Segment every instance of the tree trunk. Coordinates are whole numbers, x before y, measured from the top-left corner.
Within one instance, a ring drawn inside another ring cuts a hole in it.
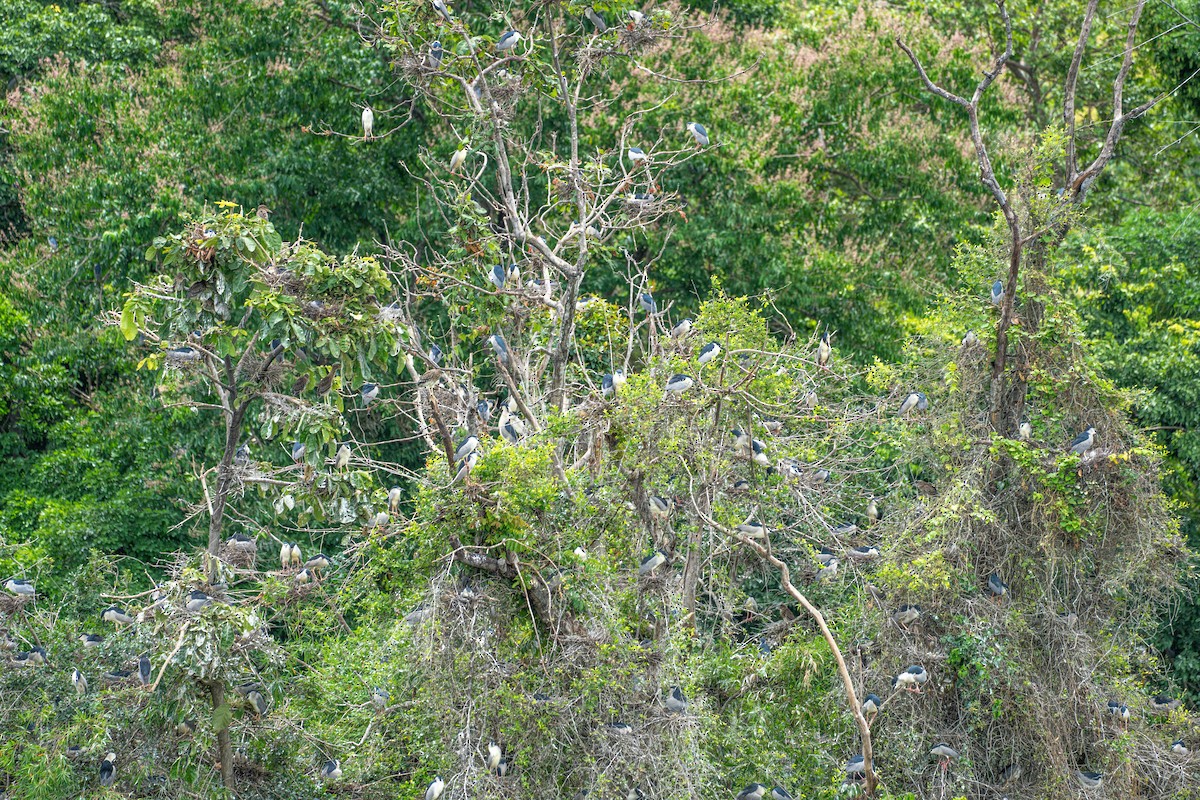
[[[229,732],[230,722],[226,717],[225,724],[217,732],[217,736],[222,783],[231,794],[234,790],[233,765],[233,756]],[[219,681],[212,681],[209,685],[211,700],[215,718],[218,711],[225,703],[225,690],[223,684]]]
[[[558,342],[552,357],[553,364],[550,397],[550,407],[560,413],[564,411],[566,395],[565,388],[566,370],[569,359],[570,349],[574,334],[574,329],[579,290],[583,275],[581,270],[577,276],[567,278],[564,294],[562,298],[563,316],[561,323]]]

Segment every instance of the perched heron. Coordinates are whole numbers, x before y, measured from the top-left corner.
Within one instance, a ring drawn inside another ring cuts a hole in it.
[[[306,453],[306,445],[300,441],[294,441],[291,450],[291,455],[294,462],[298,463],[303,460]]]
[[[335,759],[325,761],[320,771],[320,776],[322,780],[336,780],[342,777],[342,771],[339,760]]]
[[[810,410],[815,409],[818,404],[818,397],[815,391],[810,390],[804,397],[802,401],[802,404],[805,409]]]
[[[487,746],[486,766],[488,771],[495,773],[498,769],[502,760],[502,751],[500,746],[494,741],[490,741]]]
[[[364,383],[360,388],[360,395],[364,407],[368,407],[378,396],[380,392],[380,387],[374,383]]]
[[[751,487],[750,481],[743,479],[739,479],[732,485],[732,491],[739,493],[749,491]]]
[[[77,694],[82,695],[86,693],[88,686],[86,678],[78,669],[74,669],[72,673],[71,680]]]
[[[761,539],[765,538],[767,531],[766,526],[752,516],[744,522],[738,525],[737,530],[752,539]]]
[[[449,171],[454,174],[462,167],[466,159],[468,152],[465,147],[461,147],[452,154],[449,164]]]
[[[504,290],[507,278],[507,273],[502,264],[495,264],[487,274],[488,280],[495,286],[497,290]]]
[[[758,439],[752,439],[751,444],[752,460],[761,466],[765,467],[770,466],[770,460],[766,453],[765,444]],[[826,472],[825,477],[828,477],[828,472]]]
[[[972,347],[979,343],[978,337],[974,332],[969,330],[964,336],[961,341],[961,345],[964,347]]]
[[[840,563],[838,558],[834,557],[829,560],[817,573],[816,578],[817,582],[827,582],[832,580],[837,577]]]
[[[721,352],[721,347],[715,342],[710,342],[701,349],[698,356],[698,364],[701,366],[708,364],[719,356]]]
[[[176,732],[179,736],[188,737],[194,734],[198,725],[194,718],[186,718],[178,723],[176,727]]]
[[[645,19],[645,13],[635,10],[630,10],[627,12],[633,27],[641,26]]]
[[[661,550],[658,550],[645,557],[641,562],[639,569],[639,575],[644,575],[653,573],[660,567],[667,563],[668,557],[666,553]]]
[[[425,793],[425,800],[438,800],[442,795],[445,789],[445,781],[438,775],[428,786]]]
[[[402,497],[402,489],[397,486],[390,488],[387,496],[389,509],[393,514],[398,510]]]
[[[642,292],[638,299],[639,305],[643,310],[649,314],[654,314],[657,310],[656,302],[653,296],[650,292]]]
[[[190,593],[185,605],[186,610],[190,612],[198,612],[211,603],[211,598],[205,592],[198,590],[194,590]]]
[[[268,701],[262,692],[254,688],[245,695],[247,701],[256,715],[260,717],[265,716],[269,709]]]
[[[133,624],[134,618],[129,615],[122,609],[116,606],[110,606],[102,611],[101,617],[103,621],[118,624]]]
[[[1001,785],[1006,785],[1019,779],[1023,773],[1023,766],[1018,762],[1013,762],[1003,769],[999,775],[999,781]]]
[[[682,713],[686,711],[688,706],[688,702],[681,690],[680,686],[675,686],[667,695],[664,702],[667,710],[674,713]]]
[[[606,397],[615,396],[626,381],[623,371],[618,369],[612,373],[604,375],[601,382],[602,396]]]
[[[1120,711],[1121,705],[1118,700],[1110,700],[1107,704],[1107,710],[1109,714],[1114,715],[1118,715]]]
[[[920,410],[925,410],[928,406],[928,401],[926,395],[921,392],[912,392],[906,396],[899,409],[898,415],[902,416],[915,409]]]
[[[351,450],[348,443],[341,443],[338,448],[335,454],[335,468],[341,470],[348,466],[351,456]]]
[[[33,597],[36,593],[34,584],[30,581],[22,579],[11,578],[5,582],[5,588],[11,593],[17,596],[26,597]]]
[[[920,687],[928,681],[929,677],[928,673],[924,667],[915,664],[908,667],[893,679],[893,685],[897,688],[902,688],[911,692],[920,693]]]
[[[831,357],[832,351],[829,332],[825,331],[822,335],[818,345],[817,356],[818,365],[822,367],[826,367]]]
[[[852,779],[861,778],[866,772],[865,760],[864,755],[860,754],[850,758],[845,767],[845,772],[848,778]]]
[[[1086,430],[1077,435],[1070,444],[1070,452],[1081,455],[1094,446],[1096,439],[1096,431],[1094,427],[1089,426]]]
[[[522,40],[522,35],[519,31],[511,30],[504,33],[495,44],[496,51],[503,52],[513,48]]]
[[[690,318],[685,318],[671,328],[670,333],[671,338],[678,340],[686,338],[692,330],[693,322]]]
[[[373,515],[368,526],[369,528],[376,529],[385,527],[391,518],[387,511],[380,511]]]
[[[505,440],[512,444],[517,444],[521,436],[521,429],[516,425],[514,420],[510,420],[499,427],[499,433]]]
[[[97,647],[103,642],[103,638],[101,635],[92,633],[84,633],[79,636],[78,639],[82,644],[85,649],[89,649]]]
[[[281,567],[286,570],[291,567],[299,566],[302,560],[302,555],[299,546],[294,543],[284,543],[281,548],[280,559],[281,557]]]
[[[793,798],[787,790],[777,785],[771,789],[770,796],[771,800],[793,800]]]
[[[1019,439],[1022,441],[1030,441],[1032,436],[1032,425],[1027,421],[1022,421],[1019,426]]]
[[[882,705],[882,701],[876,694],[867,694],[861,705],[861,713],[864,715],[873,715],[878,713]]]
[[[868,502],[866,511],[868,522],[871,525],[876,524],[880,518],[879,510],[877,505],[876,498],[872,497]]]
[[[461,480],[465,480],[478,461],[479,457],[479,452],[472,452],[465,457],[455,475],[454,482],[456,483]]]
[[[450,12],[444,0],[432,0],[433,9],[448,23],[452,21]]]
[[[1005,292],[1003,283],[999,280],[997,280],[992,284],[990,298],[993,306],[1000,306],[1004,299]]]
[[[440,366],[443,355],[441,348],[436,344],[434,344],[430,347],[427,355],[430,362],[435,366]]]
[[[433,41],[430,47],[426,62],[427,66],[432,69],[439,69],[444,52],[440,41]]]
[[[992,597],[998,600],[1005,596],[1008,591],[1008,585],[999,577],[998,573],[992,573],[987,580],[987,590]]]
[[[858,561],[863,562],[872,561],[880,557],[880,552],[877,546],[871,545],[853,547],[849,549],[847,554],[852,561]]]
[[[105,787],[109,787],[114,784],[116,777],[116,754],[113,752],[109,752],[101,764],[99,774],[100,784]]]
[[[782,432],[783,428],[783,423],[779,419],[770,418],[763,420],[763,424],[768,433],[774,436]]]
[[[1171,744],[1171,752],[1180,756],[1187,756],[1190,752],[1183,739],[1178,739]]]
[[[762,800],[769,790],[765,785],[757,783],[747,785],[737,796],[737,800]]]
[[[680,396],[695,384],[692,378],[683,374],[674,374],[668,381],[665,387],[666,391],[675,395]]]
[[[1150,706],[1151,710],[1162,713],[1168,713],[1176,708],[1180,705],[1180,701],[1164,694],[1158,694],[1150,702]]]
[[[364,106],[361,117],[363,132],[363,136],[364,140],[368,140],[373,137],[374,115],[372,109],[368,106]]]
[[[476,405],[476,412],[485,425],[490,422],[493,410],[491,403],[485,399],[479,401]]]
[[[488,337],[487,342],[492,348],[499,361],[506,363],[509,358],[509,349],[503,337],[498,333],[494,333]]]
[[[166,353],[168,360],[182,362],[189,362],[199,360],[201,356],[200,352],[193,348],[186,346],[168,349]]]
[[[619,735],[630,735],[634,732],[632,726],[620,721],[614,721],[605,725],[604,728],[608,733]]]
[[[921,607],[917,605],[902,604],[892,616],[892,618],[896,623],[905,628],[919,621],[921,616]]]
[[[628,147],[627,156],[630,162],[637,164],[649,160],[649,157],[642,148],[634,146],[629,148]]]
[[[151,662],[148,656],[144,654],[139,657],[138,664],[138,672],[139,682],[144,686],[149,686],[151,682],[152,668]]]
[[[468,436],[458,445],[454,454],[454,462],[460,461],[470,454],[475,451],[479,444],[478,438],[474,436]]]
[[[608,26],[604,19],[590,6],[586,6],[584,10],[585,16],[594,27],[598,33],[602,34],[608,31]]]
[[[1076,773],[1080,782],[1085,788],[1093,789],[1100,788],[1103,784],[1103,776],[1101,773],[1084,771],[1081,770]]]
[[[830,549],[826,547],[822,547],[818,552],[816,556],[817,561],[822,567],[837,559],[835,553]]]
[[[959,758],[959,753],[946,743],[939,743],[930,750],[930,754],[938,757],[940,765],[943,771],[947,769],[951,761]]]
[[[304,567],[315,572],[322,572],[329,566],[330,562],[327,556],[322,553],[318,553],[305,562]]]
[[[672,509],[672,505],[670,501],[664,498],[657,496],[650,496],[648,499],[648,508],[652,517],[656,519],[665,519],[670,516]]]
[[[737,452],[748,457],[751,453],[751,448],[752,436],[739,428],[735,428],[730,433],[734,440],[734,447]]]
[[[710,142],[708,133],[703,125],[697,122],[690,122],[685,126],[699,148],[709,146]]]

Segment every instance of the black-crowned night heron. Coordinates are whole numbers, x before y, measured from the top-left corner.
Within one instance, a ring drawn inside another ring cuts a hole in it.
[[[364,383],[360,388],[360,396],[364,407],[370,405],[378,396],[380,392],[380,387],[374,383]]]
[[[740,479],[735,481],[732,487],[732,491],[739,493],[750,491],[751,485],[748,480]]]
[[[999,600],[1005,596],[1008,592],[1008,585],[1001,579],[997,573],[992,573],[987,580],[987,591],[992,598]]]
[[[398,509],[402,498],[402,491],[400,487],[396,486],[391,488],[387,494],[389,512],[395,513]]]
[[[261,717],[267,714],[269,707],[268,702],[264,694],[255,688],[246,693],[245,697],[255,715]]]
[[[36,593],[33,582],[23,579],[11,578],[5,582],[5,588],[11,593],[17,596],[24,597],[33,597]]]
[[[496,356],[501,362],[506,363],[509,358],[509,349],[503,337],[498,333],[494,333],[488,337],[487,341],[493,350]]]
[[[670,335],[672,339],[680,340],[686,338],[690,333],[694,322],[689,318],[685,318],[672,327],[670,331]]]
[[[190,737],[195,733],[197,726],[197,721],[193,718],[185,718],[178,723],[176,727],[176,734],[182,737]]]
[[[947,769],[951,761],[958,759],[959,753],[954,749],[945,743],[939,743],[930,749],[930,754],[938,757],[940,765],[943,771]]]
[[[753,516],[737,526],[737,530],[749,538],[754,539],[760,539],[765,538],[767,531],[766,526]]]
[[[459,443],[454,453],[453,462],[460,461],[470,454],[475,451],[479,444],[478,438],[474,436],[468,436]]]
[[[649,496],[647,503],[649,511],[653,519],[663,520],[669,517],[673,509],[673,505],[669,499],[658,496]]]
[[[211,603],[211,599],[205,592],[198,590],[193,590],[189,595],[185,605],[186,610],[190,612],[198,612]]]
[[[451,17],[450,12],[444,0],[432,0],[433,9],[447,22],[451,22]]]
[[[320,573],[326,569],[330,563],[329,558],[320,552],[310,558],[304,563],[304,567],[314,572]]]
[[[1032,425],[1027,421],[1022,421],[1019,426],[1018,430],[1019,440],[1024,441],[1030,441],[1032,436]]]
[[[512,49],[521,41],[522,35],[519,31],[514,30],[510,30],[502,34],[496,43],[495,48],[498,52],[503,52]]]
[[[644,292],[639,294],[638,300],[640,308],[649,314],[654,314],[657,310],[656,302],[653,296],[650,292]]]
[[[920,693],[920,687],[928,681],[929,677],[928,673],[923,666],[914,664],[908,667],[893,679],[893,686],[911,692]]]
[[[1131,712],[1130,708],[1126,705],[1122,703],[1119,708],[1117,713],[1119,718],[1124,722],[1128,722],[1131,716]]]
[[[364,106],[361,116],[364,140],[371,139],[373,135],[374,117],[372,109],[368,106]]]
[[[710,141],[708,133],[705,127],[700,122],[689,122],[686,126],[687,130],[691,135],[698,147],[705,147],[709,145]]]
[[[828,330],[822,334],[818,345],[817,356],[818,365],[822,367],[826,367],[831,357],[832,351],[830,337]]]
[[[88,686],[86,678],[78,669],[74,669],[71,678],[72,683],[77,694],[82,695],[86,693]]]
[[[765,444],[761,441],[756,439],[752,439],[751,444],[752,460],[761,466],[767,467],[771,465],[770,460],[766,452]]]
[[[462,167],[468,154],[468,149],[464,146],[458,149],[453,153],[449,162],[449,171],[454,175]]]
[[[132,624],[135,620],[122,609],[116,606],[110,606],[102,611],[101,617],[103,621],[118,624]]]
[[[1109,714],[1114,715],[1118,715],[1122,704],[1115,700],[1110,700],[1107,704],[1107,710]]]
[[[431,43],[429,52],[427,57],[426,64],[430,69],[439,69],[442,60],[444,52],[442,44],[438,40]]]
[[[113,684],[120,683],[128,679],[132,674],[132,672],[127,670],[114,670],[103,674],[102,677],[107,683]]]
[[[645,17],[645,13],[635,10],[629,10],[627,13],[631,21],[633,27],[637,27],[644,23]]]
[[[822,566],[826,566],[832,561],[836,560],[836,555],[830,548],[824,547],[817,552],[816,557],[818,563]]]
[[[793,800],[792,795],[784,788],[777,785],[772,788],[769,797],[773,800]]]
[[[116,777],[116,754],[113,752],[109,752],[101,764],[99,774],[100,784],[105,787],[109,787],[114,784]]]
[[[867,562],[875,560],[880,557],[880,552],[877,546],[869,545],[851,547],[846,553],[852,561]]]
[[[443,794],[445,787],[445,781],[438,775],[428,786],[425,793],[424,800],[439,800]]]
[[[769,790],[765,785],[758,783],[754,783],[747,786],[736,796],[738,800],[763,800]]]
[[[812,390],[809,390],[802,399],[801,403],[804,409],[809,410],[815,409],[818,405],[819,399],[816,392]]]
[[[82,644],[85,649],[89,649],[99,647],[103,641],[103,636],[92,633],[84,633],[79,636],[78,639]]]
[[[458,470],[455,475],[454,482],[465,480],[471,471],[475,466],[479,459],[478,451],[469,453],[462,461]]]
[[[1171,744],[1171,750],[1175,755],[1184,756],[1188,755],[1190,751],[1183,739],[1178,739]]]
[[[764,428],[774,437],[783,431],[783,422],[773,418],[763,419]]]
[[[586,6],[584,10],[585,16],[595,29],[599,33],[603,34],[608,30],[608,26],[604,19],[590,6]]]
[[[306,445],[302,442],[298,441],[294,441],[291,450],[291,455],[294,462],[298,463],[302,461],[306,453]]]
[[[629,724],[619,721],[614,721],[604,725],[604,728],[607,733],[623,736],[631,735],[634,729]]]
[[[880,515],[876,499],[877,498],[871,497],[868,502],[866,512],[869,525],[875,525],[880,519]]]
[[[649,157],[642,148],[634,146],[629,148],[628,147],[627,156],[630,162],[637,164],[648,160]]]
[[[351,456],[351,450],[348,443],[341,443],[335,453],[334,460],[334,465],[336,469],[341,470],[348,466]]]
[[[500,425],[498,429],[500,434],[503,439],[511,444],[517,444],[521,437],[521,431],[516,424],[514,417]]]
[[[339,760],[335,759],[325,761],[320,771],[320,776],[322,780],[338,780],[342,775],[342,771]]]
[[[1150,706],[1151,710],[1161,713],[1168,713],[1176,708],[1181,704],[1180,701],[1164,694],[1159,694],[1150,700]]]
[[[845,772],[848,778],[852,780],[860,778],[866,773],[865,757],[860,754],[850,758],[845,767]]]
[[[443,355],[441,348],[435,343],[431,345],[427,353],[429,361],[435,366],[440,366]]]
[[[961,345],[964,347],[971,347],[978,344],[978,338],[973,331],[968,331],[961,340]]]
[[[928,401],[926,395],[921,392],[911,392],[905,398],[898,411],[898,415],[902,416],[914,410],[925,410],[928,406]]]
[[[721,347],[715,342],[710,342],[702,347],[698,356],[698,364],[701,366],[708,364],[719,356],[721,352]]]
[[[191,362],[199,360],[201,355],[200,352],[191,347],[184,346],[175,348],[168,349],[166,353],[168,360],[179,362]]]
[[[1016,781],[1020,778],[1023,773],[1023,768],[1020,762],[1013,762],[1000,771],[999,778],[1000,785],[1006,785]]]
[[[861,705],[861,713],[866,716],[877,714],[883,704],[881,699],[873,693],[869,693],[863,701]]]
[[[996,306],[1000,306],[1004,298],[1004,285],[1000,280],[996,280],[992,285],[990,295],[992,305]]]
[[[644,575],[651,574],[667,563],[668,557],[666,553],[661,550],[658,550],[645,557],[641,562],[639,569],[639,575]]]
[[[144,686],[149,686],[151,682],[152,672],[152,667],[151,662],[148,656],[144,654],[139,657],[138,664],[138,672],[139,682]]]
[[[500,746],[494,741],[490,741],[487,746],[486,766],[488,771],[493,773],[497,772],[502,760],[502,751]]]
[[[282,543],[280,554],[281,568],[285,570],[289,568],[299,566],[302,561],[302,556],[300,548],[296,543]]]
[[[623,370],[618,369],[612,373],[603,375],[601,386],[602,390],[602,396],[607,397],[616,395],[625,383],[626,379]]]
[[[840,563],[838,558],[834,557],[821,567],[816,576],[816,580],[823,583],[832,581],[838,574]]]
[[[1103,784],[1103,777],[1102,773],[1085,771],[1080,770],[1076,773],[1080,782],[1085,788],[1093,789],[1100,788]]]
[[[688,706],[688,702],[680,687],[675,685],[666,696],[664,702],[667,710],[674,713],[682,713],[686,711]]]
[[[489,281],[494,285],[496,289],[500,290],[504,289],[507,277],[507,273],[502,264],[496,264],[491,269],[487,275]]]
[[[739,428],[735,428],[730,433],[734,441],[734,449],[740,454],[748,457],[751,453],[751,445],[752,439],[750,435]]]
[[[1081,455],[1094,446],[1096,439],[1096,431],[1094,427],[1089,426],[1086,430],[1077,435],[1072,441],[1069,446],[1070,452]]]

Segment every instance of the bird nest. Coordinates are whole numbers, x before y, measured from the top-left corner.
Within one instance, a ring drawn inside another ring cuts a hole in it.
[[[222,546],[220,552],[221,560],[236,567],[244,569],[252,569],[256,564],[257,548],[253,541],[247,542],[227,541]]]
[[[16,595],[0,594],[0,614],[11,615],[23,611],[25,607],[33,598],[21,595]]]

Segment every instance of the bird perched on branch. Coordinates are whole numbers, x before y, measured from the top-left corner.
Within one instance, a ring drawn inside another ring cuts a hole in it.
[[[302,560],[301,549],[294,543],[284,543],[281,547],[280,556],[281,568],[285,570],[291,567],[299,566]]]
[[[444,52],[440,41],[435,41],[431,43],[429,52],[426,59],[426,66],[431,69],[438,69],[442,61]]]
[[[737,796],[737,800],[763,800],[768,791],[768,787],[762,784],[754,783],[746,786]]]
[[[439,775],[431,782],[427,788],[424,796],[424,800],[439,800],[442,796],[445,789],[445,782]]]
[[[185,605],[186,610],[193,613],[198,612],[211,603],[211,599],[205,592],[198,590],[194,590],[190,593]]]
[[[652,517],[659,520],[663,520],[669,517],[672,511],[673,507],[672,503],[665,498],[657,496],[650,496],[647,502],[649,511]]]
[[[369,140],[373,137],[374,115],[372,109],[368,106],[364,106],[361,117],[363,132],[363,137],[364,141]]]
[[[694,322],[689,318],[685,318],[670,329],[670,335],[672,339],[679,340],[685,339],[690,333]]]
[[[921,614],[921,607],[917,605],[902,604],[892,616],[893,620],[902,627],[906,628],[920,620]]]
[[[138,664],[138,672],[139,682],[144,686],[149,686],[151,682],[152,668],[151,662],[148,656],[144,654],[139,657]]]
[[[645,13],[635,10],[629,10],[627,13],[631,21],[631,28],[641,26],[645,19]]]
[[[456,174],[458,170],[462,167],[468,154],[468,150],[464,147],[460,147],[452,156],[449,165],[449,170],[451,174]]]
[[[777,785],[771,789],[770,796],[771,800],[794,800],[787,790]]]
[[[639,295],[638,302],[643,311],[649,314],[653,314],[656,313],[657,309],[656,301],[650,292],[644,292]]]
[[[110,606],[102,611],[101,617],[103,621],[118,624],[132,624],[135,620],[122,609],[116,606]]]
[[[503,52],[513,48],[522,40],[522,35],[519,31],[513,30],[509,30],[503,34],[495,44],[496,51]]]
[[[721,352],[721,347],[715,342],[710,342],[701,348],[698,357],[698,365],[703,366],[711,362],[719,356]]]
[[[109,752],[101,764],[99,774],[100,782],[101,786],[109,787],[114,784],[116,777],[116,756],[114,752]]]
[[[881,554],[877,546],[871,545],[851,547],[847,553],[850,559],[853,561],[865,562],[872,561],[879,558]]]
[[[302,442],[298,441],[294,441],[291,450],[291,457],[295,463],[299,463],[303,460],[306,453],[306,445]]]
[[[893,679],[893,686],[896,688],[901,688],[911,692],[920,693],[920,687],[928,681],[929,677],[928,673],[923,666],[917,665],[911,665]]]
[[[676,396],[680,396],[695,384],[692,378],[683,374],[674,374],[668,381],[665,387],[666,391]]]
[[[509,360],[509,350],[503,337],[498,333],[494,333],[488,337],[487,341],[493,350],[500,362],[505,363]]]
[[[1082,455],[1088,450],[1092,448],[1096,440],[1096,431],[1094,427],[1089,426],[1088,428],[1076,436],[1072,441],[1069,448],[1071,452],[1078,455]]]
[[[88,686],[86,678],[78,669],[74,669],[72,673],[71,680],[75,690],[78,695],[86,694]]]
[[[866,511],[868,522],[871,525],[876,524],[880,518],[879,510],[877,505],[876,498],[873,497],[869,499]]]
[[[373,401],[377,398],[380,392],[380,387],[374,383],[364,383],[360,388],[360,396],[364,407],[369,407]]]
[[[1003,303],[1005,291],[1003,283],[999,280],[996,280],[991,287],[990,299],[993,306],[999,307]]]
[[[454,462],[462,461],[468,455],[475,451],[479,444],[478,438],[474,436],[468,436],[458,445],[454,454]]]
[[[926,395],[922,392],[912,392],[906,396],[899,409],[898,415],[902,416],[915,409],[922,411],[928,409],[928,401]]]
[[[698,149],[709,146],[710,142],[708,133],[702,124],[695,121],[687,123],[686,127],[696,144]]]
[[[1018,432],[1019,434],[1019,440],[1024,441],[1030,441],[1032,436],[1032,425],[1027,421],[1022,421],[1019,426]]]
[[[342,774],[342,770],[340,766],[340,761],[336,759],[326,760],[320,771],[320,776],[322,780],[336,780],[341,778]]]
[[[1081,771],[1077,772],[1078,779],[1083,786],[1090,789],[1100,788],[1103,784],[1103,774],[1096,772]]]
[[[646,557],[641,561],[639,569],[639,575],[646,575],[654,572],[669,561],[666,553],[661,550],[657,550]]]
[[[432,0],[433,9],[442,17],[444,21],[448,23],[452,21],[452,18],[449,10],[444,0]]]
[[[987,583],[987,590],[992,597],[999,600],[1007,594],[1008,590],[1008,585],[999,577],[998,573],[994,573],[989,576]]]
[[[867,694],[860,707],[861,713],[865,716],[873,715],[878,713],[882,705],[882,701],[876,694]]]
[[[737,530],[752,539],[760,539],[765,538],[767,531],[766,527],[754,517],[752,516],[744,522],[738,525]]]
[[[1171,744],[1171,750],[1175,755],[1184,756],[1188,755],[1190,751],[1183,739],[1178,739]]]
[[[608,31],[608,26],[604,19],[590,6],[586,6],[584,10],[585,16],[598,33],[602,34]]]
[[[334,464],[336,469],[344,469],[349,463],[351,455],[351,450],[348,443],[343,442],[339,446],[335,454]]]
[[[487,770],[492,773],[497,773],[502,760],[502,751],[500,746],[494,741],[490,741],[487,746],[487,755],[485,761]]]
[[[92,633],[84,633],[79,636],[78,639],[82,644],[85,649],[89,649],[97,647],[103,642],[103,638],[101,635]]]
[[[1152,699],[1150,703],[1151,710],[1162,713],[1168,713],[1176,708],[1180,705],[1180,701],[1164,694],[1159,694]]]
[[[848,779],[853,780],[861,778],[865,773],[865,760],[864,755],[860,754],[850,758],[845,767],[845,772]]]
[[[969,330],[964,336],[961,341],[961,345],[964,347],[972,347],[978,344],[978,338],[974,332]]]
[[[322,553],[318,553],[305,562],[304,567],[315,572],[321,572],[329,566],[330,562],[327,556]]]
[[[626,382],[626,377],[622,369],[616,369],[613,373],[604,375],[601,382],[602,396],[605,397],[617,395]]]
[[[674,686],[666,696],[664,703],[667,710],[673,713],[682,713],[686,711],[688,706],[688,702],[685,696],[682,692],[679,686]]]
[[[817,359],[819,367],[827,367],[832,351],[830,337],[829,331],[827,331],[822,334],[818,347],[817,354]]]
[[[637,164],[648,161],[649,157],[642,148],[636,146],[628,148],[627,155],[629,161],[636,165]]]
[[[945,743],[939,743],[930,750],[930,754],[938,757],[940,765],[943,771],[947,769],[951,760],[956,760],[959,756],[958,752]]]

